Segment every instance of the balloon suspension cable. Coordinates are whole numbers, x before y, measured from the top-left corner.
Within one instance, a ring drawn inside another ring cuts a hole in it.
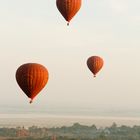
[[[68,21],[67,26],[69,26],[69,22]]]
[[[29,103],[31,104],[33,102],[32,98]]]

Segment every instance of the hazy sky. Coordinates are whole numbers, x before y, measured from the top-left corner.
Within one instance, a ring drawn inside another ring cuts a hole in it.
[[[107,112],[111,111],[112,114],[121,110],[132,111],[130,114],[140,110],[140,1],[138,0],[88,0],[83,0],[82,6],[78,14],[72,20],[68,28],[64,19],[58,11],[56,7],[55,0],[0,0],[0,63],[1,67],[0,78],[0,112],[6,111],[9,112],[8,108],[19,111],[23,109],[32,111],[47,110],[61,112],[61,113],[87,110],[91,113],[96,111]],[[43,91],[35,99],[33,104],[29,105],[29,100],[17,85],[15,78],[15,71],[22,63],[34,62],[42,64],[47,67],[50,75],[49,82]],[[86,59],[93,55],[99,55],[104,59],[105,64],[95,80],[91,74],[86,65]]]

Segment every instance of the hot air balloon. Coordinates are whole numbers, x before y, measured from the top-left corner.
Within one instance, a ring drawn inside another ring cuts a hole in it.
[[[58,9],[67,22],[68,22],[67,25],[69,25],[69,23],[71,20],[76,14],[79,10],[81,6],[82,0],[56,0],[56,4]]]
[[[104,62],[102,58],[98,56],[93,56],[89,57],[87,61],[87,65],[91,72],[93,73],[94,77],[96,77],[96,74],[100,71],[103,66]]]
[[[26,63],[28,64],[24,64],[19,67],[16,72],[16,80],[19,86],[28,97],[29,98],[31,99],[30,103],[32,103],[33,100],[37,94],[39,94],[40,91],[44,88],[48,81],[49,76],[48,71],[45,67],[40,64],[34,63]]]

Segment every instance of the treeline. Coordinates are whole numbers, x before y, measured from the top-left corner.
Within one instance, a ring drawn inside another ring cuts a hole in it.
[[[10,128],[0,128],[0,137],[9,137],[11,138],[6,140],[10,140],[51,140],[55,139],[56,140],[140,140],[140,126],[135,126],[131,127],[123,125],[122,126],[118,126],[114,123],[113,122],[112,126],[103,128],[97,128],[95,125],[89,126],[82,125],[78,123],[76,123],[71,126],[68,127],[64,126],[60,127],[48,128],[44,127],[42,128],[35,126],[30,127],[25,129],[24,127]]]

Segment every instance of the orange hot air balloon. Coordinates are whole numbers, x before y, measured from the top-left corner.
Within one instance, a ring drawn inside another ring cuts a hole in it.
[[[98,56],[93,56],[89,57],[87,61],[87,65],[91,72],[93,73],[94,77],[96,77],[96,74],[100,71],[103,66],[104,62],[102,58]]]
[[[69,23],[71,20],[76,14],[79,10],[81,6],[82,0],[56,0],[56,4],[58,9],[67,22],[68,22],[67,25],[69,25]]]
[[[39,64],[35,63],[26,63],[28,64],[24,64],[19,67],[16,72],[16,80],[19,86],[27,96],[32,100],[30,102],[31,104],[33,100],[38,93],[44,88],[48,81],[49,76],[48,71],[45,67]]]

